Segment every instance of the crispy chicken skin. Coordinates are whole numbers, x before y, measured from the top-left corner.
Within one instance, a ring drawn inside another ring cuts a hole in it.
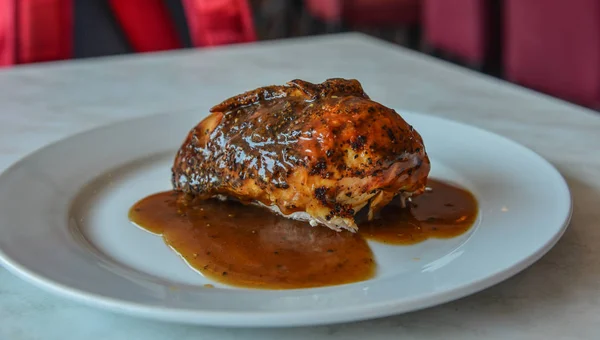
[[[201,199],[218,198],[236,199],[246,203],[257,203],[290,218],[307,220],[312,225],[322,224],[335,230],[357,231],[355,217],[361,209],[366,208],[368,219],[374,218],[379,210],[397,196],[403,199],[424,192],[430,165],[421,136],[393,110],[369,99],[358,81],[335,78],[316,84],[296,79],[283,86],[267,86],[233,97],[213,107],[210,115],[191,130],[176,156],[172,170],[172,184],[176,190]]]

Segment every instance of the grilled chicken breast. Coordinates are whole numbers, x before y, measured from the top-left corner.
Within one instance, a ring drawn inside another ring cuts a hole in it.
[[[172,182],[175,189],[200,199],[219,198],[259,204],[290,218],[307,220],[312,225],[322,224],[335,230],[357,231],[356,214],[364,210],[368,219],[374,219],[379,210],[398,195],[400,200],[424,192],[430,164],[421,136],[393,110],[369,99],[358,80],[329,79],[319,85],[300,80],[294,80],[282,86],[263,87],[228,99],[212,108],[210,115],[191,130],[176,156],[172,170]]]

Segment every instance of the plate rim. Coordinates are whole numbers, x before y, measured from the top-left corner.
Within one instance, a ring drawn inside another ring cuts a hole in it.
[[[169,322],[212,326],[241,327],[288,327],[332,324],[372,319],[420,310],[452,301],[474,294],[506,280],[527,268],[544,256],[561,238],[569,226],[573,212],[573,197],[567,181],[559,170],[551,163],[536,152],[520,143],[492,131],[460,121],[425,113],[405,110],[396,110],[399,115],[417,116],[457,125],[491,135],[520,149],[540,161],[557,176],[568,200],[568,211],[561,225],[560,230],[529,256],[523,258],[507,268],[479,280],[475,280],[453,289],[418,295],[395,301],[373,303],[366,306],[354,306],[341,309],[337,308],[319,309],[319,318],[309,317],[317,312],[313,310],[305,310],[290,312],[266,311],[208,311],[199,309],[157,306],[123,300],[79,289],[43,276],[12,259],[0,248],[0,264],[15,276],[41,289],[59,296],[90,306],[97,307],[122,314]],[[69,135],[40,147],[21,157],[0,173],[0,183],[13,171],[19,168],[23,163],[50,148],[58,146],[80,136],[110,128],[114,126],[144,120],[151,120],[175,115],[172,113],[162,113],[145,116],[124,119]],[[238,317],[242,319],[230,322]]]

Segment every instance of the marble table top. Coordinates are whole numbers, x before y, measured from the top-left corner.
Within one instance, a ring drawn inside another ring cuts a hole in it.
[[[0,70],[0,171],[25,155],[51,142],[93,127],[130,118],[160,113],[192,110],[207,103],[214,103],[235,93],[267,84],[279,84],[295,78],[318,82],[331,77],[358,78],[373,99],[395,108],[437,115],[478,126],[508,137],[534,150],[554,164],[568,181],[574,200],[574,212],[571,225],[556,246],[539,261],[518,275],[489,289],[457,301],[420,311],[371,321],[307,328],[275,329],[228,329],[175,325],[114,314],[82,305],[39,290],[0,268],[0,339],[13,340],[36,339],[179,339],[308,339],[374,339],[598,339],[600,335],[600,114],[358,34],[346,34],[227,47],[38,64]]]

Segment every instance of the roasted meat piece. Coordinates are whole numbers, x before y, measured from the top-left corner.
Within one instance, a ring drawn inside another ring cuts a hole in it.
[[[379,210],[397,196],[402,199],[424,192],[430,165],[421,136],[393,110],[369,99],[358,80],[329,79],[319,85],[295,79],[283,86],[267,86],[233,97],[213,107],[210,115],[191,130],[176,156],[172,170],[172,182],[175,189],[201,199],[215,198],[240,200],[245,203],[257,203],[290,218],[307,220],[312,225],[322,224],[336,230],[357,231],[356,215],[365,207],[367,219],[373,219]]]

